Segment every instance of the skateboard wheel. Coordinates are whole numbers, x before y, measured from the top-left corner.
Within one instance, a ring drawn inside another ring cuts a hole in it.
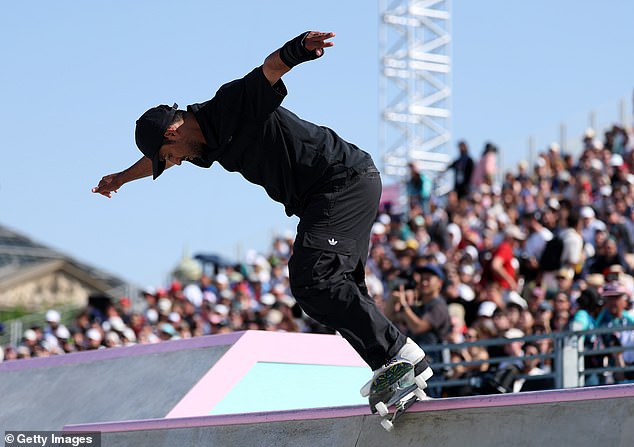
[[[393,429],[393,424],[390,420],[386,419],[385,419],[381,421],[382,428],[383,427],[386,431],[391,432]]]
[[[375,408],[380,416],[383,417],[384,417],[389,413],[388,408],[385,404],[384,402],[378,402],[375,406]]]
[[[428,380],[433,376],[433,369],[432,371],[431,367],[427,367],[419,376],[423,378],[423,379],[427,381]]]
[[[416,377],[415,378],[415,382],[418,388],[422,390],[423,390],[427,388],[427,383],[424,378],[420,375]]]
[[[421,389],[416,389],[414,392],[415,396],[419,399],[417,400],[425,400],[427,397],[426,393]]]

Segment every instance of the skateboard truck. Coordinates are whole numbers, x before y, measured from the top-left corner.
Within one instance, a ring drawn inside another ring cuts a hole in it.
[[[415,390],[408,394],[402,399],[398,403],[395,407],[394,413],[389,417],[389,411],[387,407],[378,412],[382,416],[381,425],[386,431],[390,432],[394,429],[394,424],[415,402],[430,399],[423,390],[417,387]]]

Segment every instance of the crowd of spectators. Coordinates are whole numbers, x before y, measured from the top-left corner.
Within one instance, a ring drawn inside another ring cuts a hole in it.
[[[581,154],[564,153],[553,143],[530,164],[521,160],[516,168],[503,173],[497,171],[497,146],[488,142],[480,158],[474,161],[466,141],[459,142],[459,157],[446,168],[454,172],[455,188],[444,197],[435,197],[426,173],[413,163],[407,185],[408,206],[384,203],[374,225],[366,270],[368,290],[376,302],[400,328],[421,345],[470,342],[493,338],[515,339],[560,331],[634,325],[634,314],[630,313],[634,288],[634,136],[616,124],[600,137],[590,129],[584,134]],[[271,252],[240,265],[225,267],[192,283],[173,282],[164,288],[146,288],[141,300],[122,298],[102,308],[87,307],[67,326],[61,325],[58,311],[48,311],[45,325],[28,329],[20,346],[4,346],[4,359],[24,358],[252,329],[281,331],[330,332],[303,314],[289,290],[287,263],[292,251],[292,235],[275,238]],[[451,361],[470,361],[477,364],[447,369],[440,374],[449,379],[468,377],[509,366],[525,376],[549,373],[552,361],[540,355],[552,352],[552,342],[546,339],[530,343],[514,340],[496,349],[474,345],[450,351]],[[626,346],[634,344],[630,331],[612,337],[586,337],[588,348],[617,343]],[[622,366],[634,365],[634,351],[626,351],[596,360]],[[490,358],[501,357],[530,357],[493,366]],[[589,377],[587,383],[605,383],[605,377]],[[522,380],[513,382],[513,391],[521,388]],[[616,380],[631,378],[629,373]]]

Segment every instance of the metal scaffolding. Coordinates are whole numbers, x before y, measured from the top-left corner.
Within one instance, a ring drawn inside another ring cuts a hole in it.
[[[381,83],[380,88],[380,98],[381,116],[379,145],[383,159],[385,174],[402,177],[408,174],[407,164],[412,161],[417,162],[425,171],[442,171],[449,160],[451,89],[451,71],[450,0],[380,0],[381,25],[380,32]]]

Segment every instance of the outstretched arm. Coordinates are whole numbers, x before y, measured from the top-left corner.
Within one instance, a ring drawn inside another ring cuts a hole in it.
[[[98,193],[110,198],[112,197],[112,192],[117,192],[120,187],[129,182],[152,175],[152,161],[145,156],[128,168],[120,172],[107,175],[102,178],[97,186],[92,189],[92,193]],[[166,169],[173,165],[173,164],[166,160]]]
[[[335,36],[333,32],[317,32],[311,31],[302,34],[293,39],[267,57],[262,67],[265,76],[272,86],[277,83],[285,73],[291,70],[291,68],[300,63],[315,59],[322,56],[325,48],[333,46],[333,42],[325,41]],[[96,187],[92,188],[92,193],[98,193],[110,198],[113,192],[117,192],[120,187],[129,182],[152,175],[152,163],[150,159],[144,157],[123,171],[104,176]],[[174,164],[167,161],[166,169]]]
[[[272,86],[278,82],[284,74],[291,70],[295,65],[300,63],[315,59],[322,56],[325,48],[333,46],[334,42],[326,42],[336,35],[332,32],[320,32],[310,31],[298,36],[285,44],[282,48],[278,49],[267,57],[263,65],[263,71],[265,76]]]

